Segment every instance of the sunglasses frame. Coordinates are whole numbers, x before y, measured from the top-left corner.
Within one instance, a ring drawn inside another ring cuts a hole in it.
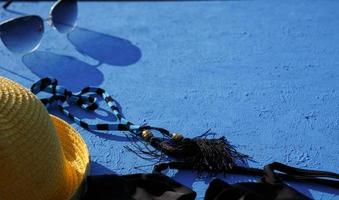
[[[2,7],[5,9],[6,9],[12,4],[14,0],[6,0],[6,1],[3,5]],[[59,0],[55,3],[54,4],[51,9],[53,9],[56,5],[57,4],[61,1],[63,0]]]
[[[37,17],[41,18],[42,22],[47,21],[49,26],[53,27],[54,29],[58,30],[53,22],[52,15],[53,10],[62,2],[68,0],[58,0],[51,6],[48,18],[46,19],[45,19],[38,15],[27,15],[23,14],[22,16],[16,17],[11,18],[4,21],[0,22],[0,39],[1,37],[1,33],[3,30],[3,25],[14,20],[19,19],[26,17]],[[15,1],[13,0],[6,0],[2,7],[6,10],[8,10],[8,7]],[[70,30],[71,31],[75,28],[76,24],[76,22]],[[35,50],[38,48],[35,48],[30,51],[30,52]],[[42,23],[43,28],[44,30],[44,23]],[[76,2],[77,2],[77,0],[73,0]],[[19,14],[18,12],[17,14]]]
[[[3,28],[5,24],[14,20],[20,20],[26,18],[36,18],[40,20],[41,22],[40,27],[37,27],[42,29],[41,37],[44,33],[45,29],[44,26],[44,22],[42,18],[40,16],[36,15],[23,15],[25,16],[16,17],[8,19],[2,22],[0,22],[0,39],[4,44],[6,48],[13,52],[9,46],[8,47],[5,41],[4,41],[2,37],[2,33],[4,29]],[[34,51],[38,49],[40,45],[41,41],[41,39],[40,40],[35,46],[25,53],[29,53]]]
[[[42,19],[43,22],[44,20],[40,17],[42,16],[36,15],[25,15],[23,16],[10,18],[5,20],[6,21],[1,21],[0,24],[0,35],[2,30],[3,25],[5,25],[5,24],[14,20],[23,18],[28,17],[38,17]]]
[[[6,9],[7,9],[7,7],[14,1],[12,0],[8,0],[3,4],[3,8]]]

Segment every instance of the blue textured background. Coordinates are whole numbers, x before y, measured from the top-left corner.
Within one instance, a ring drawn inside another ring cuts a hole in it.
[[[147,123],[183,133],[192,137],[202,133],[210,128],[217,134],[226,136],[240,151],[252,156],[256,162],[250,162],[249,166],[260,167],[274,161],[279,161],[293,166],[339,172],[339,1],[287,1],[275,2],[253,1],[230,1],[226,2],[156,2],[112,3],[80,2],[78,28],[69,35],[62,35],[46,25],[46,32],[39,50],[29,55],[13,55],[0,43],[0,75],[14,79],[29,88],[31,81],[46,76],[54,76],[64,85],[74,90],[78,90],[87,85],[100,86],[108,91],[120,102],[125,116],[135,123]],[[93,174],[111,173],[124,174],[142,172],[150,172],[151,167],[135,167],[150,164],[123,148],[130,143],[121,132],[93,133],[84,130],[73,124],[85,139],[91,152]],[[198,200],[202,198],[210,179],[198,179],[193,172],[174,171],[167,174],[198,191]],[[316,199],[339,199],[339,192],[328,188],[291,183],[300,191]],[[47,16],[51,2],[42,3],[14,3],[12,9],[19,11]],[[114,121],[113,116],[105,108],[97,112],[100,117],[74,110],[82,116],[93,121]],[[252,177],[228,175],[225,180],[232,182],[256,179]],[[16,16],[1,9],[0,16],[1,21]]]

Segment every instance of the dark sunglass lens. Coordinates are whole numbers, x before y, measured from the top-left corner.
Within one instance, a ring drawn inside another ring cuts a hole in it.
[[[0,37],[6,47],[11,51],[17,53],[26,53],[35,50],[39,45],[44,31],[44,27],[43,20],[38,16],[25,16],[21,17],[8,21],[1,25],[1,32]]]
[[[53,7],[50,14],[51,15],[51,19],[54,26],[59,32],[63,33],[67,33],[71,31],[75,27],[77,16],[77,1],[75,0],[59,0]]]

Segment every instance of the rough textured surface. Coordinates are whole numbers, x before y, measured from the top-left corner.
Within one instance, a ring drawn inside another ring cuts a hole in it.
[[[249,166],[260,167],[269,162],[278,161],[294,166],[339,172],[339,8],[339,1],[293,1],[273,2],[251,1],[231,1],[227,2],[194,2],[94,3],[84,2],[80,4],[78,26],[82,27],[65,36],[48,27],[38,52],[23,56],[12,54],[0,43],[0,75],[14,79],[28,87],[31,83],[30,79],[35,80],[43,76],[53,76],[59,79],[62,84],[77,91],[88,84],[105,88],[120,102],[125,116],[136,123],[148,123],[180,132],[192,137],[205,131],[210,128],[219,135],[225,135],[239,150],[252,156],[256,162],[250,162]],[[124,135],[118,132],[100,133],[91,133],[73,125],[79,130],[86,141],[91,152],[92,174],[113,173],[123,174],[150,171],[151,167],[135,167],[151,164],[126,151],[123,146],[129,144]],[[196,190],[200,200],[210,179],[197,179],[193,172],[168,172],[173,177]],[[316,199],[339,199],[339,192],[323,187],[293,184],[300,191]],[[13,3],[13,10],[47,16],[51,2],[43,3]],[[98,111],[101,117],[74,110],[85,118],[97,121],[114,121],[113,115],[108,113],[105,109]],[[254,180],[254,178],[230,175],[225,178],[231,182],[246,180]],[[1,9],[0,16],[1,20],[16,16]]]

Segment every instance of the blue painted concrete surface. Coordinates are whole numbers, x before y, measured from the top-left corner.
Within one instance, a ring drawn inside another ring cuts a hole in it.
[[[31,81],[46,76],[54,76],[64,85],[74,90],[78,90],[87,85],[103,87],[118,100],[126,117],[136,123],[148,123],[193,137],[211,128],[213,132],[227,137],[241,152],[251,155],[255,162],[249,162],[249,166],[258,167],[276,161],[299,167],[339,172],[339,7],[339,1],[227,1],[223,2],[154,2],[114,3],[80,2],[78,28],[68,35],[62,35],[48,26],[39,50],[27,55],[13,55],[0,43],[0,75],[14,79],[29,88]],[[125,174],[151,171],[151,167],[137,167],[152,164],[125,150],[124,145],[130,145],[124,134],[117,132],[91,133],[74,125],[85,139],[91,152],[92,174],[112,173]],[[198,191],[198,199],[202,199],[210,178],[198,179],[193,172],[172,171],[167,174]],[[290,183],[300,191],[315,199],[339,199],[339,191],[312,185]],[[21,3],[13,3],[13,10],[47,16],[52,2],[36,3]],[[107,122],[116,120],[105,106],[96,115],[84,113],[74,108],[74,111],[85,118],[97,122]],[[225,179],[231,183],[256,179],[252,177],[228,175]],[[17,15],[1,10],[0,19],[4,20]]]

